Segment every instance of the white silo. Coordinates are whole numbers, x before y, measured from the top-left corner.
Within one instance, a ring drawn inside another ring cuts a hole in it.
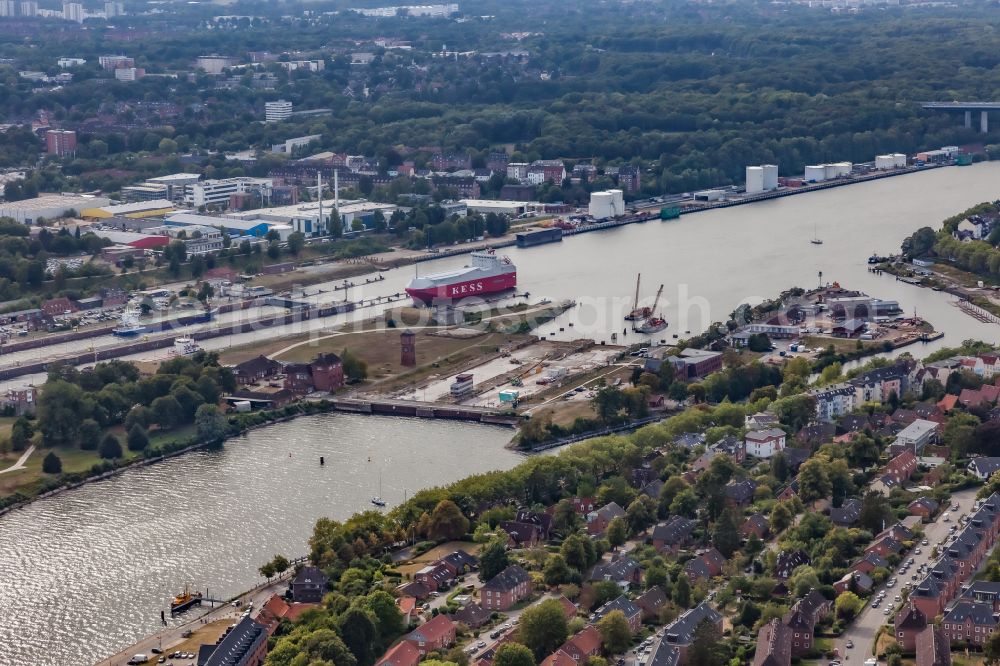
[[[753,194],[763,192],[765,188],[764,183],[765,176],[763,167],[759,166],[746,166],[746,194]]]

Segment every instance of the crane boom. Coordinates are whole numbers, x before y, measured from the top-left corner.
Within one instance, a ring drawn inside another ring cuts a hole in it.
[[[634,301],[633,310],[638,310],[638,304],[640,288],[640,284],[641,274],[637,274],[637,278]]]
[[[661,284],[657,292],[651,311],[654,313],[656,312],[656,308],[658,304],[660,298],[665,285]]]

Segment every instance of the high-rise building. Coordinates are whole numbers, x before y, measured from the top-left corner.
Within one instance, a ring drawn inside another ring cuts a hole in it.
[[[104,70],[111,71],[120,68],[130,68],[135,67],[135,62],[134,58],[122,55],[104,55],[99,57],[99,63]]]
[[[22,17],[36,17],[38,13],[38,4],[36,0],[23,0],[20,4],[20,13]]]
[[[0,17],[12,17],[16,15],[16,7],[15,0],[0,0]]]
[[[266,122],[280,122],[290,119],[292,115],[293,106],[292,102],[281,100],[265,103],[265,118]]]
[[[77,144],[76,131],[56,129],[46,131],[46,150],[47,154],[58,156],[74,156]]]
[[[124,15],[124,5],[122,2],[112,1],[104,3],[104,14],[107,19],[113,18]]]
[[[79,23],[82,23],[84,18],[83,7],[82,3],[72,2],[67,2],[63,4],[63,19]]]

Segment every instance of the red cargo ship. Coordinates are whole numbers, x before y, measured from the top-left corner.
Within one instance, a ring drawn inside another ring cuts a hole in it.
[[[471,252],[472,264],[456,270],[425,276],[415,277],[406,287],[406,292],[418,303],[429,304],[439,299],[452,300],[472,296],[483,296],[493,294],[516,288],[517,276],[516,268],[507,257],[498,257],[493,250]]]

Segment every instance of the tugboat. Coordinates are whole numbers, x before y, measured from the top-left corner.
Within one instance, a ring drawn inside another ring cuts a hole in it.
[[[639,291],[641,274],[637,274],[637,279],[635,295],[633,309],[625,316],[625,320],[630,321],[640,321],[649,317],[652,313],[652,309],[648,307],[639,307],[638,303],[639,299]]]
[[[200,605],[203,597],[202,592],[196,592],[192,593],[186,584],[184,591],[180,594],[175,596],[172,601],[170,609],[172,614],[181,613],[196,605]]]
[[[661,317],[655,315],[651,315],[641,324],[634,329],[641,334],[652,334],[664,330],[668,325],[667,321]],[[654,304],[650,310],[654,312],[662,293],[664,286],[661,284],[654,300]]]

